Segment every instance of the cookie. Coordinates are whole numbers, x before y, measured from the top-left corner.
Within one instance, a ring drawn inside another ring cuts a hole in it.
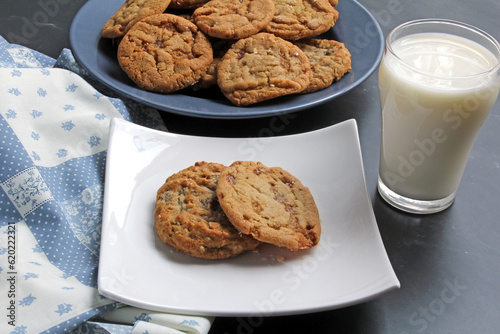
[[[163,13],[170,4],[170,0],[126,0],[126,1],[105,24],[101,32],[101,36],[105,38],[118,38],[124,36],[136,22],[151,15]]]
[[[162,241],[177,250],[192,256],[205,259],[220,259],[233,257],[247,251],[256,249],[261,243],[250,236],[241,234],[230,222],[219,205],[216,190],[219,177],[221,173],[226,168],[223,164],[199,162],[169,177],[157,192],[155,215],[155,230]]]
[[[274,15],[275,6],[273,0],[212,0],[202,6],[196,9],[193,14],[193,18],[198,27],[205,33],[213,37],[228,39],[240,39],[248,37],[257,33],[265,27],[270,22]]]
[[[190,87],[195,91],[206,89],[217,86],[217,67],[221,60],[224,55],[234,42],[234,41],[223,39],[212,38],[211,42],[213,50],[213,61],[206,72],[202,76],[198,82]]]
[[[199,80],[199,81],[192,85],[191,87],[193,91],[197,91],[207,89],[212,87],[217,86],[217,67],[221,59],[222,58],[214,58],[213,61],[206,72],[205,72]]]
[[[275,14],[271,22],[262,31],[274,34],[279,37],[289,40],[295,40],[315,36],[327,31],[333,26],[338,18],[339,12],[326,0],[273,0],[275,4]]]
[[[308,249],[317,245],[320,239],[321,229],[318,210],[311,192],[295,177],[288,172],[278,167],[267,167],[260,162],[242,161],[237,161],[221,173],[217,189],[219,203],[233,225],[242,233],[253,236],[255,239],[293,250]]]
[[[320,90],[330,86],[333,82],[337,81],[345,74],[351,70],[351,54],[343,43],[334,40],[318,39],[306,39],[294,42],[308,57],[311,65],[311,78],[309,86],[301,93],[308,93]]]
[[[195,24],[179,16],[168,14],[156,14],[148,17],[136,23],[121,41],[117,51],[118,61],[121,67],[135,84],[146,90],[163,93],[170,93],[187,87],[198,81],[207,70],[213,60],[213,53],[211,45],[207,37],[199,30]]]
[[[217,80],[222,93],[234,104],[238,106],[245,106],[285,95],[298,93],[304,90],[309,84],[310,66],[307,56],[296,46],[289,42],[268,33],[259,33],[248,38],[239,40],[226,52],[217,68]]]

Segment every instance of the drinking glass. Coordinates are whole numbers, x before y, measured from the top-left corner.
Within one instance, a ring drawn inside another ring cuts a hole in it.
[[[478,28],[455,21],[436,19],[409,21],[395,28],[386,38],[386,47],[379,69],[379,86],[382,115],[382,132],[378,189],[382,197],[390,204],[402,210],[414,213],[434,213],[445,209],[453,203],[474,140],[497,98],[500,85],[500,45],[493,37]]]

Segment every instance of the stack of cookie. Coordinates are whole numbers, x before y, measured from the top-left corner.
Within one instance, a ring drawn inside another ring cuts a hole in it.
[[[128,0],[106,23],[102,30],[102,37],[107,38],[120,38],[117,54],[120,66],[137,85],[145,90],[168,93],[187,88],[200,89],[218,85],[225,96],[236,106],[245,106],[285,95],[312,92],[328,87],[351,70],[351,56],[344,44],[333,40],[314,38],[330,29],[338,19],[337,0],[172,0]],[[190,11],[182,15],[165,12],[171,9],[182,9]]]
[[[319,214],[311,192],[295,177],[280,167],[268,167],[259,162],[238,161],[227,167],[218,163],[199,162],[168,177],[157,193],[155,216],[155,229],[161,240],[175,249],[195,257],[207,259],[220,259],[233,257],[250,250],[254,250],[263,242],[293,250],[308,249],[318,245],[321,232]]]

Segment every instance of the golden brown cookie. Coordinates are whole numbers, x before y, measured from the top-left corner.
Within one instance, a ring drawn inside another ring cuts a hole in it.
[[[327,31],[333,26],[338,18],[339,12],[326,0],[273,0],[275,4],[275,14],[272,20],[267,27],[261,31],[272,33],[279,37],[289,40],[295,40],[315,36]]]
[[[133,25],[140,20],[151,15],[163,13],[170,3],[170,0],[126,0],[125,2],[105,24],[100,35],[105,38],[116,38],[124,36]]]
[[[218,259],[234,257],[246,251],[256,249],[261,243],[250,236],[241,234],[229,221],[219,205],[216,190],[219,177],[221,173],[227,167],[216,163],[199,162],[169,177],[157,193],[155,216],[155,230],[162,241],[178,250],[195,257],[207,259]]]
[[[217,67],[221,60],[224,55],[234,42],[234,41],[223,39],[212,38],[211,42],[213,50],[213,61],[206,72],[203,75],[198,82],[190,87],[195,91],[206,89],[212,87],[217,86]]]
[[[285,95],[298,93],[304,90],[309,84],[310,66],[307,56],[296,46],[289,42],[268,33],[259,33],[245,39],[238,40],[226,53],[219,64],[217,70],[218,85],[225,96],[234,104],[238,106],[245,106]]]
[[[216,86],[217,84],[217,67],[221,59],[222,58],[214,58],[213,61],[206,72],[205,72],[199,80],[199,81],[192,85],[191,87],[193,91],[197,91],[210,88]]]
[[[213,54],[211,45],[207,37],[199,30],[195,24],[179,16],[168,14],[157,14],[146,18],[136,23],[133,27],[123,38],[119,45],[117,54],[119,63],[122,68],[133,81],[140,87],[147,90],[163,93],[169,93],[189,86],[198,81],[207,70],[213,60]]]
[[[345,74],[351,70],[351,54],[343,43],[334,40],[318,39],[309,39],[311,38],[293,42],[308,56],[311,66],[311,78],[309,86],[301,93],[308,93],[320,90],[330,86],[333,82],[337,81]]]
[[[270,22],[274,15],[275,6],[273,0],[212,0],[202,6],[196,9],[193,14],[193,18],[198,27],[205,33],[213,37],[228,39],[240,39],[248,37],[257,33],[265,27]]]
[[[293,250],[308,249],[318,244],[321,232],[319,213],[312,195],[309,190],[295,177],[288,172],[278,167],[267,167],[260,162],[242,161],[237,161],[221,173],[217,189],[217,194],[222,208],[233,225],[244,234],[252,235],[255,239]]]

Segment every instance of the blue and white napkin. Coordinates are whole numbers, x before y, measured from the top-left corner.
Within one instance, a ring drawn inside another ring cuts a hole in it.
[[[77,63],[68,49],[56,60],[22,46],[10,44],[0,36],[0,304],[0,333],[200,333],[208,333],[213,319],[148,311],[121,304],[100,295],[97,290],[97,277],[106,155],[109,123],[113,117],[119,117],[150,128],[166,130],[158,112],[139,104],[114,97],[90,77]]]

